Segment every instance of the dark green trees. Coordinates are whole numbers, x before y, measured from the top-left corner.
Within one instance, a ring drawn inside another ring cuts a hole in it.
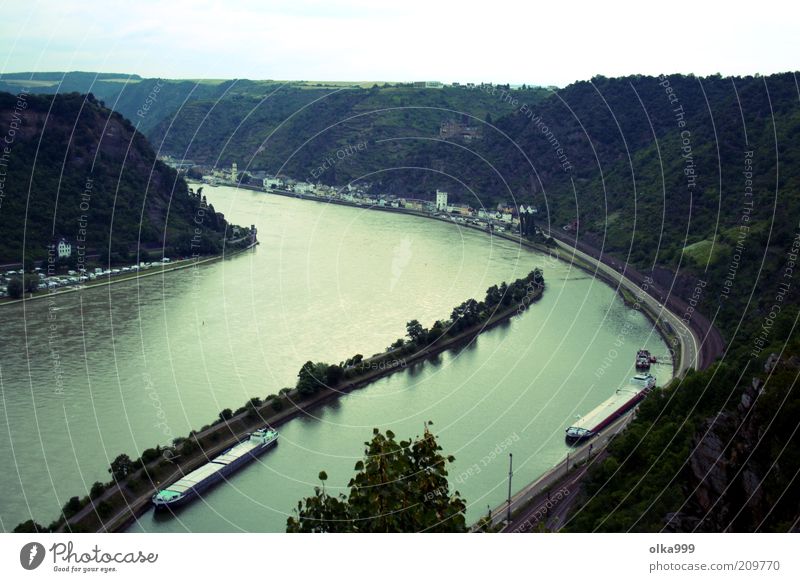
[[[356,475],[349,483],[349,495],[332,496],[325,491],[326,472],[320,472],[321,487],[316,487],[314,495],[298,502],[297,516],[287,519],[287,532],[466,532],[465,511],[467,506],[458,491],[450,494],[446,465],[454,460],[453,456],[444,457],[434,436],[426,427],[424,435],[413,440],[397,441],[390,429],[384,434],[375,428],[372,441],[366,443],[365,457],[355,465]]]
[[[134,463],[127,454],[121,454],[113,460],[108,470],[110,472],[116,481],[120,481],[124,479],[136,469],[135,463]]]
[[[325,386],[328,365],[324,363],[314,363],[308,360],[301,368],[298,374],[297,388],[300,394],[305,397],[314,394],[321,388]]]
[[[479,323],[479,318],[481,307],[475,299],[469,299],[453,309],[451,316],[452,328],[454,332],[459,332],[465,329],[473,326]]]
[[[329,387],[336,386],[340,382],[344,375],[344,371],[342,367],[336,364],[332,364],[327,367],[325,371],[325,382]]]
[[[408,336],[411,342],[418,346],[425,342],[427,335],[426,331],[417,319],[415,319],[408,322],[406,327]]]
[[[49,531],[48,528],[32,520],[28,520],[22,523],[21,523],[14,528],[13,533],[45,533]]]
[[[26,273],[23,280],[23,284],[25,292],[29,293],[33,293],[39,290],[40,279],[37,274],[30,273]]]
[[[23,292],[23,283],[21,279],[15,277],[10,280],[7,286],[7,291],[9,296],[13,299],[21,299]]]

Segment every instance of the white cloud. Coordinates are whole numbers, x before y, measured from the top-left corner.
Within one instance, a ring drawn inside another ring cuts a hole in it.
[[[789,9],[760,2],[757,11],[747,3],[733,2],[718,6],[680,0],[652,5],[640,2],[479,2],[447,3],[417,0],[389,3],[359,0],[342,2],[290,1],[264,2],[164,1],[108,2],[93,6],[47,0],[35,4],[15,3],[4,6],[0,35],[6,71],[79,69],[137,73],[147,76],[225,78],[231,77],[330,80],[443,80],[517,82],[561,85],[598,74],[612,76],[633,73],[679,72],[741,74],[797,69],[798,41]]]

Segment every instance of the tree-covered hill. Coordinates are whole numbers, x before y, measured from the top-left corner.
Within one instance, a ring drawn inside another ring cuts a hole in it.
[[[347,145],[365,142],[368,146],[358,157],[338,165],[321,181],[341,185],[372,171],[390,168],[394,164],[408,165],[411,160],[427,155],[426,139],[439,138],[441,122],[455,121],[468,126],[478,126],[482,134],[485,117],[496,109],[497,97],[476,89],[446,87],[438,89],[426,89],[405,85],[362,87],[310,87],[287,84],[279,86],[256,85],[258,92],[244,80],[238,82],[223,99],[200,99],[189,102],[179,111],[163,120],[148,133],[154,143],[163,143],[164,151],[202,163],[225,165],[235,161],[242,167],[286,173],[291,176],[311,179],[311,172],[326,158]],[[387,187],[415,190],[415,184],[410,180],[392,182],[385,178],[378,178]],[[518,90],[531,102],[536,102],[548,93],[543,89]],[[391,140],[417,138],[404,143]]]
[[[578,232],[569,235],[603,250],[653,276],[666,289],[690,299],[700,280],[704,285],[699,301],[704,311],[732,342],[741,322],[748,318],[760,319],[768,312],[797,232],[800,210],[800,102],[794,74],[738,78],[677,76],[612,79],[599,78],[570,86],[543,102],[537,111],[564,148],[573,169],[566,173],[556,164],[550,143],[535,123],[517,113],[498,122],[535,164],[536,174],[534,199],[547,208],[547,217],[555,231],[578,218]],[[795,284],[786,300],[797,300]],[[517,178],[521,192],[526,180]],[[514,175],[510,164],[505,175]]]
[[[798,309],[789,307],[776,317],[762,352],[753,357],[754,340],[759,337],[762,321],[747,322],[744,338],[723,361],[702,372],[692,372],[646,398],[629,428],[611,443],[608,457],[590,469],[580,503],[566,524],[567,531],[638,531],[780,532],[797,531],[800,520],[800,437],[798,430],[800,398],[796,385],[800,374],[800,336],[796,327]]]
[[[0,92],[0,125],[7,136],[2,162],[3,184],[0,218],[3,236],[0,240],[0,263],[30,262],[48,258],[48,245],[63,237],[86,253],[125,260],[141,247],[189,254],[193,235],[197,235],[195,251],[205,253],[220,250],[226,226],[224,219],[198,197],[190,194],[187,185],[174,171],[159,161],[146,139],[128,120],[104,107],[93,98],[75,94],[57,95],[15,95]],[[197,216],[201,216],[200,233],[195,232]]]

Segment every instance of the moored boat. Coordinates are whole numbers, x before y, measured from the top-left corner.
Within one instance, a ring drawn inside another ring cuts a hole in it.
[[[277,444],[278,434],[275,430],[265,427],[249,434],[248,438],[238,443],[209,462],[189,473],[170,485],[160,490],[151,498],[156,509],[179,506],[198,496],[202,492],[251,461],[271,447]]]
[[[656,363],[657,359],[648,350],[642,349],[638,350],[635,361],[636,368],[640,370],[647,370],[650,368],[651,364]]]
[[[629,411],[646,397],[646,396],[655,385],[655,378],[649,374],[636,374],[627,386],[617,389],[613,395],[586,415],[582,417],[574,424],[566,429],[566,440],[568,444],[578,444],[596,436],[617,419]]]

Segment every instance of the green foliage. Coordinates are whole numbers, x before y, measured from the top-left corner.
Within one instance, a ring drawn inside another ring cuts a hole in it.
[[[418,320],[415,319],[408,322],[406,326],[408,338],[416,345],[421,345],[427,337],[427,330],[425,330]]]
[[[325,381],[328,386],[332,387],[338,385],[342,378],[343,378],[344,372],[343,368],[338,365],[334,364],[327,367],[325,371]]]
[[[567,531],[630,531],[653,532],[667,529],[711,531],[788,531],[800,516],[800,485],[794,477],[800,469],[800,437],[797,430],[800,396],[794,388],[800,357],[800,332],[790,331],[797,314],[789,309],[776,320],[774,341],[783,348],[782,357],[770,374],[763,371],[764,358],[754,358],[735,345],[726,359],[703,372],[692,372],[648,396],[640,406],[635,421],[609,445],[607,460],[589,471],[585,484],[585,502],[567,523]],[[710,454],[718,463],[709,465],[707,459],[696,451],[708,443],[720,442],[721,451]],[[751,348],[751,335],[747,334],[741,340]],[[754,376],[760,388],[757,392],[751,387]],[[743,398],[753,403],[750,408],[742,407]],[[678,513],[680,518],[668,521],[668,516]]]
[[[175,106],[173,115],[163,115],[162,120],[146,132],[154,143],[163,143],[164,149],[204,163],[226,165],[235,160],[252,159],[251,167],[276,171],[280,168],[288,175],[305,179],[330,154],[347,145],[364,141],[368,147],[325,172],[322,177],[328,182],[343,184],[379,167],[416,158],[422,161],[432,148],[395,143],[388,149],[377,140],[393,136],[428,135],[437,137],[442,121],[466,117],[470,123],[482,126],[488,112],[508,113],[514,109],[501,103],[497,96],[480,90],[448,87],[432,90],[408,86],[356,87],[313,87],[237,80],[227,94],[215,92],[191,96],[182,107]],[[545,89],[538,88],[514,92],[517,97],[532,105],[548,94]],[[398,183],[390,172],[383,179],[390,192]],[[426,189],[432,185],[430,174],[420,173]],[[401,179],[412,189],[411,180]]]
[[[14,528],[13,533],[45,533],[51,530],[48,528],[32,520],[28,520],[21,523]]]
[[[260,416],[259,412],[262,402],[260,398],[254,397],[249,400],[246,406],[248,417],[252,419],[258,418]]]
[[[97,506],[97,513],[101,518],[105,519],[111,516],[113,512],[113,506],[107,501],[101,501]]]
[[[29,95],[21,123],[25,130],[17,133],[5,180],[5,191],[26,194],[6,197],[3,202],[3,236],[0,240],[0,261],[11,262],[46,260],[54,238],[64,237],[73,242],[80,240],[87,254],[101,254],[106,263],[128,262],[137,255],[130,250],[150,246],[188,254],[197,216],[203,211],[202,234],[197,253],[213,252],[220,248],[226,222],[210,208],[204,209],[200,199],[189,194],[186,184],[174,171],[161,162],[143,136],[122,116],[107,109],[93,99],[75,93],[56,96]],[[18,100],[15,96],[0,92],[0,117],[10,117]],[[65,265],[74,265],[77,259],[74,255]]]
[[[326,493],[324,485],[328,475],[323,471],[318,475],[323,486],[316,487],[314,495],[298,503],[297,517],[290,517],[287,522],[287,532],[466,532],[465,513],[466,505],[458,492],[450,493],[446,465],[454,460],[452,456],[444,457],[434,435],[426,428],[424,435],[413,440],[396,441],[394,434],[388,429],[385,434],[374,428],[372,441],[366,443],[365,457],[355,465],[356,476],[349,481],[350,495],[333,496]]]
[[[190,438],[184,440],[180,448],[181,455],[187,456],[192,454],[196,452],[199,448],[197,443],[194,438]]]
[[[358,366],[363,360],[363,354],[356,354],[355,356],[346,360],[344,368],[348,368]]]
[[[219,419],[223,421],[227,421],[231,419],[233,416],[233,411],[229,408],[224,408],[219,414]]]
[[[82,507],[81,499],[77,496],[72,496],[64,506],[62,510],[63,515],[68,519],[77,513]]]
[[[136,465],[127,454],[121,454],[115,458],[108,470],[116,481],[121,481],[128,477],[136,468]]]
[[[24,274],[23,285],[26,293],[33,293],[37,291],[39,287],[40,279],[37,274],[29,273]]]
[[[161,457],[162,452],[159,446],[155,448],[146,449],[146,450],[142,452],[140,459],[143,464],[149,464],[154,461]]]
[[[23,285],[23,281],[17,277],[13,277],[9,282],[7,286],[7,291],[10,298],[15,299],[19,299],[22,297],[24,288]]]
[[[101,495],[105,492],[106,488],[105,484],[99,482],[95,482],[92,486],[89,495],[90,499],[95,499]]]
[[[314,363],[308,360],[301,368],[298,374],[297,388],[301,396],[306,397],[314,394],[321,388],[325,386],[325,381],[327,377],[327,370],[329,366],[324,363]]]
[[[481,305],[473,299],[469,299],[452,310],[451,317],[452,327],[453,331],[457,333],[467,328],[472,327],[480,322]]]

